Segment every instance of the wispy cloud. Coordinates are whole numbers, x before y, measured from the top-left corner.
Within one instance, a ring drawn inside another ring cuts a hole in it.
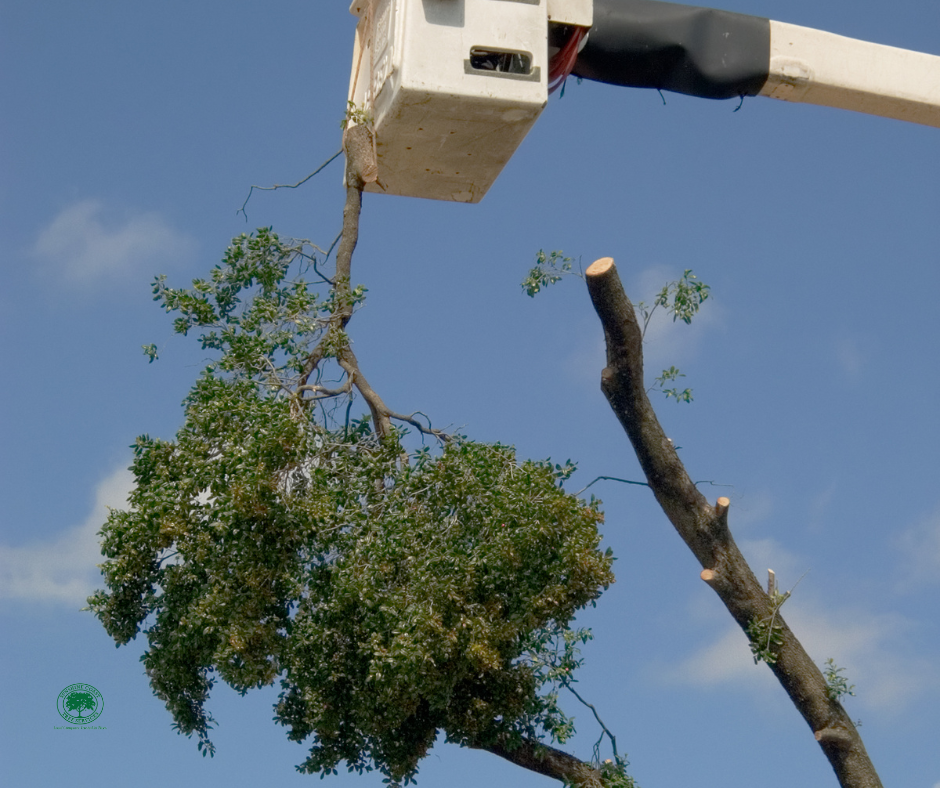
[[[126,505],[127,496],[133,485],[132,475],[128,470],[120,469],[108,476],[97,486],[94,506],[83,522],[46,541],[18,546],[0,545],[0,599],[28,600],[61,603],[79,607],[84,606],[86,597],[102,584],[97,566],[101,560],[97,533],[108,517],[108,507],[121,507]]]
[[[662,308],[656,309],[652,316],[644,338],[644,352],[650,372],[657,366],[666,366],[681,363],[692,357],[700,337],[711,327],[721,321],[721,310],[714,300],[708,299],[689,325],[675,320]],[[640,272],[632,285],[631,300],[636,304],[643,300],[650,307],[656,296],[667,283],[678,279],[682,273],[657,264]]]
[[[644,350],[647,382],[650,386],[653,380],[664,366],[677,365],[693,357],[695,347],[704,332],[721,321],[721,310],[713,300],[708,299],[690,325],[675,321],[661,308],[655,310],[644,337]],[[588,382],[593,387],[598,386],[599,374],[606,363],[605,343],[594,316],[584,324],[581,334],[585,339],[564,361],[571,374]],[[649,306],[665,284],[680,278],[681,272],[658,265],[645,269],[624,286],[634,306],[643,301]]]
[[[599,329],[597,323],[589,324],[585,322],[583,329],[579,334],[580,340],[576,349],[565,357],[564,364],[570,379],[578,381],[595,392],[599,387],[600,375],[606,364],[606,349],[603,334]]]
[[[856,688],[857,696],[848,702],[884,712],[899,712],[912,701],[926,692],[936,692],[940,687],[935,668],[929,660],[917,657],[905,641],[916,626],[899,614],[873,614],[857,609],[837,609],[817,604],[812,599],[795,597],[782,609],[782,614],[811,657],[822,667],[827,659],[833,658],[837,665],[846,669],[845,676]],[[727,685],[760,692],[768,690],[777,683],[765,666],[755,666],[745,635],[737,626],[722,624],[714,636],[678,663],[666,668],[662,678],[670,682],[706,688]]]
[[[740,540],[741,550],[762,581],[766,567],[774,568],[781,590],[793,590],[793,595],[782,608],[781,613],[812,659],[822,668],[829,657],[845,670],[845,677],[856,686],[857,697],[847,702],[883,712],[899,712],[922,694],[940,692],[940,679],[931,660],[920,657],[911,641],[916,638],[918,623],[898,613],[873,613],[857,607],[836,606],[815,594],[807,581],[793,588],[806,570],[805,560],[773,539]],[[722,611],[710,607],[706,623],[713,625],[712,635],[684,658],[665,668],[662,677],[665,681],[704,688],[728,685],[757,692],[776,691],[776,679],[764,666],[755,666],[745,634],[736,625],[727,622]],[[697,622],[702,623],[703,609],[693,611]],[[936,532],[940,538],[940,515],[938,511]]]
[[[898,546],[902,554],[904,570],[901,590],[908,590],[913,587],[940,582],[940,505],[934,512],[903,532],[898,540]]]
[[[38,235],[32,249],[33,255],[48,273],[59,276],[70,283],[95,281],[144,266],[149,267],[155,262],[172,260],[190,255],[195,247],[192,239],[172,229],[159,214],[153,212],[124,215],[120,220],[109,216],[101,202],[88,199],[64,208]]]
[[[843,337],[835,341],[834,351],[837,362],[845,374],[853,378],[857,376],[867,362],[867,357],[857,338],[849,337]]]
[[[760,490],[753,492],[735,490],[730,496],[732,502],[731,515],[733,526],[736,532],[767,521],[775,512],[775,503],[771,494],[765,490]]]

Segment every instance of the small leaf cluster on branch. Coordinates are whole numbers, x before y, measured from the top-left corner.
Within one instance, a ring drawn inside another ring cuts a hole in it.
[[[680,279],[665,284],[656,296],[651,306],[641,301],[636,306],[637,319],[641,322],[641,334],[644,338],[653,315],[659,308],[672,315],[673,322],[679,320],[688,325],[710,295],[710,286],[700,281],[691,269],[686,269]],[[526,294],[533,298],[545,288],[562,280],[565,276],[574,275],[584,279],[584,272],[575,272],[572,267],[573,259],[564,255],[560,249],[547,253],[540,249],[536,256],[535,264],[521,283]],[[692,388],[681,389],[666,386],[685,376],[676,366],[671,366],[655,379],[649,391],[661,391],[667,399],[672,398],[678,403],[682,402],[689,403],[693,401]]]
[[[563,742],[573,727],[558,705],[557,689],[577,662],[571,655],[571,618],[613,582],[611,554],[598,550],[599,501],[584,501],[562,489],[575,466],[517,461],[513,448],[444,435],[421,423],[419,431],[441,437],[438,450],[416,446],[391,420],[417,421],[391,413],[365,381],[344,329],[366,292],[349,286],[350,243],[344,237],[332,276],[321,271],[326,254],[308,242],[283,241],[268,228],[234,239],[221,264],[186,289],[174,289],[158,277],[153,292],[183,335],[198,329],[201,346],[216,353],[185,400],[185,422],[172,442],[141,435],[134,444],[134,487],[127,510],[113,510],[102,530],[105,588],[89,598],[91,608],[120,645],[143,633],[149,642],[142,659],[154,692],[168,707],[180,732],[197,737],[202,751],[211,755],[209,695],[219,679],[240,692],[281,682],[276,717],[294,741],[313,741],[301,771],[327,774],[344,762],[351,771],[381,770],[391,782],[409,781],[438,736],[536,766],[563,774],[608,774],[608,785],[629,785],[622,760],[597,770],[539,743],[544,737]],[[355,392],[364,396],[370,415],[350,418]]]

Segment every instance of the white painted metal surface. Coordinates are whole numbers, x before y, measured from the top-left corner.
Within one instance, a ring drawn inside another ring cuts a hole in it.
[[[940,57],[857,40],[813,29],[771,21],[770,76],[760,95],[791,101],[841,108],[940,128]]]
[[[366,185],[368,191],[464,202],[478,202],[505,166],[547,103],[548,61],[547,0],[354,0],[350,10],[359,16],[348,98],[371,115],[376,139],[379,182]]]
[[[589,28],[593,25],[593,0],[547,0],[548,20],[560,24],[572,25]]]

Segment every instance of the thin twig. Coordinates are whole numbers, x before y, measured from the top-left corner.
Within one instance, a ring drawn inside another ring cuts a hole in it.
[[[265,187],[254,185],[250,187],[249,193],[241,208],[235,213],[244,213],[246,223],[249,221],[245,209],[250,198],[254,190],[275,190],[283,188],[297,188],[307,182],[343,153],[342,148],[314,171],[300,181],[294,184],[277,184]]]
[[[581,494],[598,481],[605,480],[609,480],[629,484],[649,487],[649,483],[645,482],[623,479],[607,476],[599,476],[575,494],[576,496]],[[707,484],[712,486],[727,487],[734,487],[734,485],[718,483],[711,480],[702,480],[694,482],[695,485]]]
[[[324,258],[324,262],[328,259],[333,250],[341,239],[343,234],[342,229],[336,237],[328,249]]]
[[[571,685],[568,681],[564,681],[564,685],[580,702],[591,710],[603,732],[601,739],[605,733],[610,740],[613,754],[615,758],[619,759],[619,754],[617,750],[616,741],[615,737],[606,726],[600,717],[595,707],[584,699],[580,695]]]
[[[649,483],[645,482],[630,480],[607,476],[598,476],[587,485],[576,493],[574,494],[577,496],[584,492],[598,481],[607,480],[615,481],[627,484],[649,487]]]
[[[784,603],[789,599],[796,587],[808,573],[808,569],[788,591],[781,595],[779,605],[774,598],[771,600],[773,605],[773,610],[769,626],[768,638],[765,650],[769,650],[773,633],[773,628],[777,614]]]
[[[301,257],[309,261],[314,272],[323,282],[332,287],[334,286],[334,281],[329,278],[320,271],[317,266],[317,260],[315,255],[308,255],[304,253],[299,253]],[[327,258],[329,252],[325,252],[318,247],[314,247],[324,256],[324,263]]]

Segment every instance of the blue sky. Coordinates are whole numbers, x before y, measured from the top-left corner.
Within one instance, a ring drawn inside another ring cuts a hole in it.
[[[602,475],[640,478],[629,444],[598,389],[604,344],[583,283],[571,279],[530,301],[518,287],[539,248],[561,249],[585,264],[612,255],[635,301],[691,268],[712,287],[713,296],[693,326],[654,325],[647,348],[648,370],[679,365],[696,395],[692,406],[663,401],[658,410],[694,478],[730,485],[705,492],[731,497],[731,529],[760,576],[771,566],[786,589],[807,573],[783,612],[818,664],[833,656],[857,690],[846,703],[887,786],[940,787],[940,631],[936,603],[940,574],[940,442],[937,295],[940,285],[940,130],[767,99],[715,102],[570,81],[563,98],[555,97],[482,204],[465,206],[367,194],[353,278],[369,287],[368,303],[349,327],[363,368],[391,408],[423,411],[480,439],[513,443],[523,456],[578,461],[577,485]],[[148,283],[159,272],[180,286],[215,265],[232,236],[262,225],[328,245],[342,223],[341,165],[336,162],[301,189],[253,195],[246,220],[236,213],[252,184],[297,182],[339,149],[354,25],[345,2],[5,2],[0,7],[0,222],[4,237],[0,297],[0,500],[0,661],[7,684],[0,733],[0,777],[7,786],[239,786],[312,784],[292,769],[305,753],[271,722],[272,693],[215,693],[217,756],[209,760],[175,732],[140,668],[141,643],[117,650],[95,618],[78,610],[98,583],[96,531],[129,490],[130,442],[141,432],[171,438],[181,421],[180,403],[204,360],[193,343],[173,337],[169,318],[152,303]],[[766,667],[752,665],[745,639],[698,576],[699,567],[643,488],[605,483],[592,488],[606,503],[605,541],[617,554],[617,582],[580,621],[595,628],[578,690],[597,706],[643,788],[692,784],[728,788],[836,785],[830,767]],[[940,6],[932,0],[730,1],[721,7],[940,55]],[[550,782],[486,755],[440,744],[421,767],[419,785],[548,786]],[[103,730],[59,731],[55,702],[61,688],[79,682],[95,685],[104,697]],[[570,705],[580,724],[573,751],[587,759],[598,733],[587,711]],[[381,786],[378,775],[329,777],[337,786]],[[162,347],[161,360],[149,366],[139,347],[153,341]]]

